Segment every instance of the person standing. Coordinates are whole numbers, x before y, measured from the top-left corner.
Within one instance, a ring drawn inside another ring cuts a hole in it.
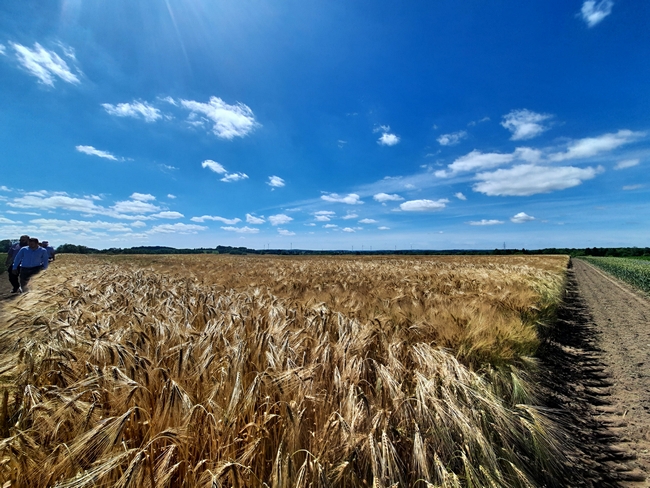
[[[12,272],[12,268],[14,261],[15,257],[18,253],[21,248],[28,245],[29,235],[22,235],[17,243],[13,244],[8,250],[5,264],[8,271],[9,279],[12,286],[12,293],[17,293],[20,291],[20,287],[18,275]]]
[[[27,291],[27,285],[32,276],[47,268],[49,263],[49,258],[47,250],[39,246],[38,238],[30,237],[28,241],[28,246],[20,249],[14,259],[12,270],[14,274],[19,275],[20,286],[23,292]],[[18,266],[21,269],[18,271]]]
[[[48,254],[48,258],[50,262],[55,260],[55,251],[53,247],[48,244],[50,243],[46,240],[41,242],[41,247],[42,247],[47,250]]]

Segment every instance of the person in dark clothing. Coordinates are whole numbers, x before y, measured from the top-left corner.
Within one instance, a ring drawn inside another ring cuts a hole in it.
[[[18,243],[13,244],[9,249],[7,254],[7,258],[5,264],[8,271],[9,279],[12,286],[12,293],[18,293],[20,290],[19,278],[18,275],[12,272],[12,268],[14,261],[15,256],[16,256],[21,248],[28,245],[29,235],[22,235]]]

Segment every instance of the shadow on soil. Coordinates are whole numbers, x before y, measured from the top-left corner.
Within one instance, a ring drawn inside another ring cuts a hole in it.
[[[570,478],[565,486],[610,488],[621,487],[621,482],[627,480],[630,469],[625,463],[631,455],[615,447],[619,439],[612,430],[616,422],[610,415],[608,389],[612,384],[605,370],[605,365],[601,360],[601,352],[598,346],[598,333],[586,305],[578,294],[577,285],[572,269],[569,269],[565,300],[558,312],[556,327],[550,329],[539,352],[541,363],[539,382],[546,393],[548,405],[558,413],[557,420],[563,424],[568,435],[568,444],[574,444],[573,453],[569,453],[570,467]]]

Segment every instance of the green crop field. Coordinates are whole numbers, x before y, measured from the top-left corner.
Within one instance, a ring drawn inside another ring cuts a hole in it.
[[[647,293],[650,293],[650,261],[634,258],[602,257],[585,257],[581,258],[620,279],[642,290]]]

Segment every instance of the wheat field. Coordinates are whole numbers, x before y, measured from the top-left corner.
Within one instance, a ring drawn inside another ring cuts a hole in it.
[[[552,326],[555,309],[563,297],[567,256],[342,257],[198,256],[103,257],[61,255],[49,270],[35,277],[30,292],[4,304],[0,314],[0,486],[7,487],[408,487],[523,487],[560,485],[566,464],[565,438],[560,427],[541,405],[531,378],[542,327]]]

